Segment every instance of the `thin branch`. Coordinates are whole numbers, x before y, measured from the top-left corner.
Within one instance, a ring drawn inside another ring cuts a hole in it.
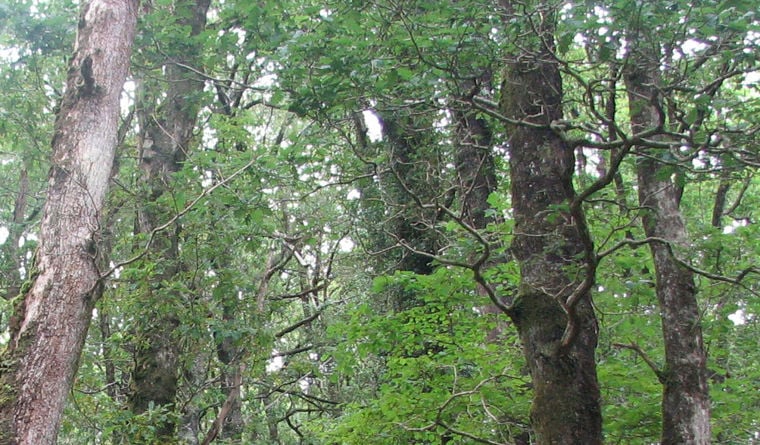
[[[635,351],[650,368],[654,372],[658,379],[659,383],[665,384],[666,380],[666,377],[664,373],[660,368],[641,348],[638,344],[632,342],[631,344],[612,343],[614,344],[612,345],[618,348],[629,349]]]
[[[312,294],[322,290],[327,287],[327,282],[323,282],[315,286],[304,290],[300,292],[292,294],[285,294],[270,298],[270,300],[282,300],[291,299],[302,298],[310,294]]]
[[[630,239],[622,240],[610,248],[597,254],[598,259],[603,258],[626,246],[637,247],[645,244],[656,243],[661,243],[667,246],[670,254],[679,265],[697,275],[703,276],[711,280],[723,282],[739,286],[756,296],[760,296],[760,293],[754,290],[742,282],[746,276],[752,273],[756,274],[760,274],[760,269],[756,266],[751,266],[744,269],[735,277],[729,277],[722,275],[713,273],[699,268],[687,262],[676,255],[673,249],[671,241],[657,237],[648,237],[640,240]]]
[[[456,429],[447,424],[442,420],[443,414],[447,407],[458,398],[477,394],[482,386],[506,375],[501,374],[484,379],[470,390],[462,391],[451,394],[447,400],[439,406],[437,412],[435,420],[427,425],[420,427],[412,428],[400,423],[399,426],[410,432],[421,431],[432,431],[438,426],[443,427],[446,431],[472,440],[476,442],[491,445],[503,445],[500,443],[496,442],[476,436],[470,433]]]
[[[201,445],[208,445],[215,440],[219,433],[221,432],[223,423],[232,408],[233,403],[239,398],[239,389],[242,385],[242,376],[245,366],[242,365],[236,370],[233,385],[230,389],[229,393],[211,427],[202,441]]]
[[[314,349],[314,345],[307,345],[299,347],[287,351],[279,352],[275,353],[270,356],[270,360],[278,357],[286,357],[294,355]]]
[[[274,333],[274,337],[278,339],[295,330],[309,323],[318,318],[328,305],[326,304],[318,308],[317,308],[313,314],[301,320],[294,324],[283,329],[275,334]]]
[[[204,190],[181,210],[163,224],[154,228],[150,233],[143,250],[132,257],[118,263],[113,266],[107,271],[101,275],[96,285],[114,273],[118,269],[133,263],[139,260],[148,254],[153,241],[158,234],[169,228],[178,220],[185,215],[191,210],[195,208],[198,203],[217,189],[226,185],[253,165],[258,161],[258,157],[254,157],[250,161],[227,177],[208,188]]]
[[[738,207],[741,203],[745,194],[749,187],[752,181],[754,175],[750,174],[743,183],[738,195],[730,207],[726,211],[721,214],[726,215],[731,215]]]

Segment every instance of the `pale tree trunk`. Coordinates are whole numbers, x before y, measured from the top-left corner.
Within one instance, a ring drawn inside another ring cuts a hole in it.
[[[116,144],[120,94],[127,74],[137,15],[137,0],[93,0],[82,4],[77,40],[68,75],[66,91],[56,122],[52,146],[52,164],[46,202],[41,223],[36,268],[30,290],[17,303],[14,327],[0,367],[0,444],[46,445],[55,443],[65,400],[71,388],[95,301],[101,292],[100,272],[95,265],[100,214],[109,182]]]
[[[692,272],[679,264],[673,250],[687,241],[687,231],[679,208],[681,191],[663,164],[656,162],[657,151],[646,147],[638,147],[648,155],[637,160],[639,204],[644,209],[643,223],[646,236],[663,240],[650,243],[656,273],[656,292],[660,308],[665,352],[665,368],[661,376],[663,387],[662,414],[663,422],[661,443],[665,445],[686,444],[707,444],[711,442],[710,409],[706,367],[706,354],[704,349],[696,291]],[[634,50],[634,55],[629,61],[625,79],[629,99],[632,130],[638,132],[662,126],[665,120],[657,101],[657,81],[656,74],[659,70],[659,58]]]
[[[193,140],[193,133],[199,108],[197,97],[203,90],[204,80],[187,67],[195,65],[200,49],[188,42],[189,50],[176,60],[168,61],[164,68],[167,88],[161,91],[145,88],[146,106],[139,115],[141,129],[139,166],[147,189],[137,216],[136,233],[149,234],[173,215],[156,205],[159,198],[170,189],[173,174],[180,170]],[[172,281],[181,270],[179,254],[179,225],[153,239],[147,259],[158,263],[150,285],[142,297],[147,313],[142,315],[142,321],[137,331],[138,346],[135,351],[135,363],[132,375],[132,390],[128,396],[130,409],[137,414],[147,411],[150,406],[170,407],[176,402],[179,374],[179,345],[172,332],[179,326],[178,307],[169,314],[163,309],[177,303],[181,296],[161,287],[161,283]],[[183,38],[195,38],[205,27],[210,0],[178,0],[174,6],[178,22],[189,27],[191,34]],[[175,424],[168,420],[157,427],[156,434],[166,439],[174,436]],[[165,95],[160,105],[153,109],[147,105],[154,102],[157,95]],[[157,298],[168,303],[156,305]],[[169,299],[167,293],[173,293]]]
[[[521,275],[520,289],[509,314],[517,327],[523,346],[534,389],[530,418],[538,445],[593,445],[602,443],[600,395],[596,372],[595,353],[598,337],[597,324],[589,293],[594,273],[593,247],[586,227],[582,208],[576,200],[572,179],[575,163],[573,151],[550,128],[553,121],[562,119],[562,83],[557,63],[552,56],[555,11],[544,5],[537,5],[542,13],[533,15],[539,33],[529,50],[527,46],[507,66],[501,92],[501,110],[507,118],[528,123],[507,125],[513,214],[515,223],[512,253],[520,265]],[[505,2],[510,14],[510,3]]]

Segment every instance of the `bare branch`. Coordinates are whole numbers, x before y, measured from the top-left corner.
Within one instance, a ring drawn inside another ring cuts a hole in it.
[[[153,241],[157,235],[170,227],[178,220],[185,215],[191,210],[203,199],[208,196],[217,189],[226,185],[253,165],[259,160],[258,157],[253,157],[250,161],[227,177],[204,190],[183,208],[166,222],[154,228],[150,233],[143,250],[132,257],[116,264],[107,271],[101,274],[98,284],[103,280],[107,278],[120,268],[136,262],[148,254]]]
[[[305,318],[290,326],[283,329],[275,334],[274,335],[275,338],[280,338],[293,331],[305,325],[310,323],[314,320],[318,318],[328,305],[324,305],[315,310],[314,314],[311,315]]]
[[[635,351],[650,368],[654,372],[658,379],[660,383],[665,384],[666,380],[664,372],[660,368],[641,348],[638,344],[632,342],[631,344],[612,343],[614,344],[612,345],[618,348],[629,349]]]
[[[230,390],[229,393],[212,425],[201,443],[203,445],[208,445],[215,440],[218,435],[221,431],[223,423],[230,411],[233,404],[239,396],[239,392],[234,390]],[[245,365],[241,364],[234,374],[234,379],[233,383],[235,388],[240,388],[242,385],[242,377]]]
[[[756,274],[760,274],[760,269],[756,266],[751,266],[744,269],[735,277],[729,277],[722,275],[713,273],[699,268],[689,263],[677,256],[673,250],[672,242],[663,238],[653,237],[648,237],[640,240],[630,239],[623,240],[606,250],[596,255],[598,259],[603,258],[626,246],[637,247],[645,244],[656,243],[661,243],[667,246],[671,255],[679,265],[698,275],[703,276],[711,280],[723,282],[739,286],[756,296],[760,296],[760,293],[754,290],[742,282],[746,276],[752,273]]]

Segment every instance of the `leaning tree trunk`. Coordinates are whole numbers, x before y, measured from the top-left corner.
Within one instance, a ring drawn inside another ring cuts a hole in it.
[[[501,109],[505,117],[513,121],[507,126],[513,214],[515,223],[512,251],[520,266],[521,274],[520,290],[509,314],[518,329],[532,379],[534,392],[531,419],[537,444],[593,445],[602,443],[600,395],[596,372],[595,353],[598,336],[596,319],[589,295],[594,269],[593,250],[581,206],[577,203],[572,181],[575,163],[573,151],[550,128],[553,121],[562,119],[562,83],[557,63],[553,57],[553,10],[544,6],[544,12],[533,17],[540,35],[534,36],[532,50],[525,49],[508,64],[501,91]]]
[[[700,315],[692,272],[680,265],[672,249],[687,240],[686,228],[679,208],[681,193],[665,166],[656,161],[657,151],[644,147],[637,147],[648,156],[637,159],[638,191],[640,207],[646,210],[643,216],[643,223],[646,236],[663,240],[650,243],[656,273],[656,293],[660,307],[665,353],[665,368],[661,378],[663,385],[662,415],[663,421],[661,443],[665,445],[686,444],[709,444],[711,439],[710,412],[705,353],[700,322]],[[659,70],[658,58],[636,52],[629,62],[625,78],[628,93],[632,130],[639,132],[663,125],[661,108],[657,105],[656,74]]]
[[[29,289],[17,303],[8,347],[0,359],[0,444],[42,445],[55,443],[65,400],[71,388],[83,344],[90,322],[93,305],[101,293],[100,273],[95,265],[100,214],[105,198],[116,146],[120,94],[127,74],[137,15],[137,0],[93,0],[82,4],[77,40],[69,71],[66,90],[56,122],[52,146],[52,163],[46,202],[40,228],[40,243]]]

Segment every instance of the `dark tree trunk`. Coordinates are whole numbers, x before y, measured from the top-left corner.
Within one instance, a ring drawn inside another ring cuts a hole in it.
[[[462,219],[475,229],[485,229],[487,225],[492,219],[487,216],[487,211],[490,207],[488,200],[490,194],[496,190],[497,184],[493,154],[493,140],[491,130],[485,120],[478,117],[476,111],[455,107],[452,111],[456,124],[457,143],[456,160],[456,169],[458,178],[459,198],[462,209]],[[461,87],[467,96],[477,94],[480,86],[477,81],[466,81]],[[479,81],[486,82],[490,75],[480,77]]]
[[[383,113],[382,118],[382,129],[388,150],[389,172],[382,180],[385,196],[384,202],[391,216],[391,235],[407,245],[418,251],[434,254],[436,241],[433,228],[435,224],[435,211],[423,209],[419,204],[428,204],[435,192],[435,182],[437,178],[435,155],[429,152],[428,140],[426,136],[427,129],[422,131],[413,110]],[[433,272],[433,261],[429,256],[402,249],[400,259],[395,268],[400,271],[409,271],[422,275],[428,275]]]
[[[0,372],[0,444],[46,445],[55,443],[64,405],[72,384],[95,302],[103,290],[96,262],[100,216],[108,185],[116,147],[120,95],[127,74],[137,15],[137,0],[92,0],[82,5],[75,50],[68,75],[66,90],[56,122],[52,146],[52,160],[47,197],[40,228],[40,242],[31,287],[18,302],[8,346],[2,357]]]
[[[3,257],[3,281],[7,283],[7,287],[3,296],[5,299],[10,300],[18,296],[21,289],[21,284],[22,280],[20,271],[22,266],[22,259],[19,253],[19,242],[23,233],[25,224],[24,224],[29,195],[29,181],[27,168],[24,164],[19,174],[18,192],[15,199],[11,222],[8,225],[8,236],[0,251]]]
[[[226,337],[219,340],[217,347],[217,355],[223,366],[221,373],[222,392],[226,397],[225,405],[226,411],[221,418],[221,432],[220,437],[227,440],[231,443],[240,443],[245,425],[242,413],[242,397],[241,390],[243,365],[241,364],[244,354],[243,348],[237,346],[231,338]],[[233,326],[239,315],[239,309],[236,298],[230,296],[223,304],[223,322]],[[272,265],[271,256],[267,263],[267,273]],[[268,280],[265,276],[261,280]],[[266,298],[262,294],[262,301]]]
[[[389,252],[381,257],[378,269],[411,272],[421,275],[429,275],[435,270],[431,255],[437,253],[438,236],[435,229],[438,210],[424,207],[434,201],[439,182],[438,163],[425,118],[431,110],[409,108],[378,113],[384,139],[376,146],[383,152],[378,154],[383,161],[378,172],[378,181],[362,189],[362,212],[369,230],[373,250]],[[389,292],[390,311],[398,312],[418,306],[420,302],[416,292],[394,286]],[[371,147],[365,146],[368,152]]]
[[[711,225],[715,228],[721,229],[721,221],[725,211],[726,203],[726,199],[731,186],[731,181],[729,177],[730,173],[726,173],[724,172],[721,178],[717,189],[712,212]]]
[[[198,97],[203,90],[204,80],[186,66],[194,66],[198,55],[194,43],[186,43],[186,52],[164,66],[167,89],[160,92],[146,88],[145,95],[149,97],[139,116],[142,132],[140,140],[140,165],[147,190],[143,197],[144,202],[137,216],[136,233],[148,234],[173,216],[157,205],[158,199],[169,190],[173,174],[179,171],[193,142],[193,133],[199,108]],[[147,258],[158,263],[151,281],[142,298],[147,311],[136,333],[138,341],[135,351],[135,363],[132,375],[132,390],[128,397],[130,409],[137,414],[145,412],[150,406],[171,407],[175,402],[178,387],[180,350],[173,332],[179,325],[178,306],[171,310],[171,306],[180,304],[181,297],[174,292],[161,287],[161,283],[171,281],[181,270],[179,254],[179,237],[180,229],[178,225],[154,238]],[[174,5],[178,23],[189,27],[191,33],[185,38],[194,39],[205,27],[210,0],[179,0]],[[167,438],[174,435],[175,425],[169,420],[157,426],[156,435]],[[165,94],[161,104],[154,109],[147,104],[156,99],[154,95]]]
[[[452,110],[456,128],[456,138],[457,148],[455,158],[458,194],[462,220],[475,230],[483,231],[495,219],[487,213],[491,207],[488,201],[489,196],[498,188],[493,151],[493,135],[488,123],[471,108],[464,108],[457,105]],[[454,103],[466,103],[469,98],[487,89],[492,76],[489,70],[477,79],[464,81],[460,86],[460,95]],[[507,326],[503,323],[499,323],[487,333],[487,341],[496,341]],[[480,308],[484,314],[499,314],[504,312],[492,303]],[[502,257],[489,259],[487,267],[506,260]],[[487,293],[481,286],[478,290],[483,296]],[[486,241],[490,241],[486,234]]]
[[[687,444],[709,444],[711,439],[709,399],[706,368],[706,355],[703,344],[699,310],[692,272],[682,266],[674,255],[673,249],[687,241],[685,225],[679,208],[681,192],[667,166],[656,161],[657,151],[646,147],[639,147],[639,151],[646,151],[648,156],[639,158],[637,164],[639,204],[645,210],[643,221],[646,236],[663,240],[650,243],[656,273],[656,292],[660,307],[665,351],[665,367],[662,377],[664,387],[662,405],[663,427],[661,441],[663,445]],[[657,103],[656,74],[659,70],[658,58],[635,52],[629,63],[625,78],[629,99],[632,130],[638,132],[662,126],[664,119]]]
[[[595,351],[597,343],[597,324],[588,289],[591,284],[583,279],[594,272],[593,250],[580,205],[575,202],[576,195],[572,183],[575,162],[573,151],[550,128],[552,121],[562,119],[562,84],[558,67],[552,56],[553,11],[547,8],[541,16],[544,21],[537,24],[539,32],[533,50],[519,54],[507,66],[501,92],[501,112],[508,118],[527,124],[507,124],[513,213],[515,222],[512,252],[520,265],[521,274],[520,291],[509,314],[518,329],[534,388],[531,421],[537,444],[593,445],[602,443],[600,395],[596,372]]]

